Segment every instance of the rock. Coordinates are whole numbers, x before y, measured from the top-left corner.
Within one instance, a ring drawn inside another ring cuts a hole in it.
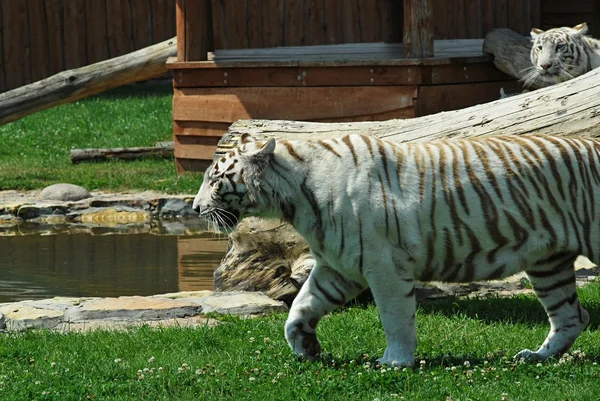
[[[16,303],[12,304],[5,304],[0,307],[0,314],[4,314],[4,325],[6,330],[16,331],[30,328],[47,329],[53,328],[62,322],[65,315],[63,311],[54,309],[43,309],[28,305],[25,303]]]
[[[52,215],[53,211],[50,207],[39,205],[23,205],[18,209],[17,214],[18,217],[24,220],[31,220],[47,215]]]
[[[160,209],[159,214],[160,217],[183,217],[196,216],[198,215],[192,208],[191,204],[182,199],[171,198],[166,200]]]
[[[51,185],[43,189],[38,196],[38,199],[43,200],[72,201],[77,201],[88,198],[92,196],[85,188],[76,185],[64,183],[57,184]]]
[[[256,291],[263,292],[271,298],[283,301],[290,305],[314,265],[314,260],[310,255],[307,243],[291,226],[277,221],[269,221],[256,218],[246,218],[239,224],[237,229],[230,235],[230,247],[221,264],[214,273],[214,286],[216,291]]]
[[[1,311],[0,313],[0,331],[6,330],[5,329],[5,316]]]
[[[78,306],[69,310],[66,317],[72,322],[96,320],[101,319],[128,320],[153,320],[178,318],[198,315],[202,311],[198,304],[188,300],[179,300],[157,297],[148,297],[132,296],[130,297],[108,298],[101,298],[89,300],[84,302]]]
[[[141,210],[135,208],[124,206],[113,206],[115,207],[103,208],[92,208],[84,210],[81,213],[75,212],[70,213],[68,217],[76,221],[87,224],[94,224],[107,227],[110,227],[122,224],[145,223],[151,221],[152,215],[149,211]]]
[[[202,306],[202,313],[212,313],[238,315],[251,315],[280,312],[284,312],[288,310],[287,306],[283,302],[274,300],[261,293],[245,292],[222,292],[200,298],[196,302]]]

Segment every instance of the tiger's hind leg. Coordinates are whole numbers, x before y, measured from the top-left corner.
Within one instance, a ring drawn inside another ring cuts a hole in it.
[[[558,254],[537,264],[534,269],[528,270],[526,272],[537,296],[541,302],[548,316],[551,328],[549,334],[540,348],[536,352],[526,349],[521,351],[514,357],[518,359],[535,360],[544,360],[552,356],[560,355],[568,350],[589,321],[589,315],[580,304],[576,290],[576,283],[574,267],[574,262],[577,256],[572,254]]]
[[[364,285],[351,280],[329,267],[317,262],[307,280],[303,285],[293,302],[285,326],[285,336],[290,347],[296,355],[302,356],[310,360],[315,360],[321,352],[321,346],[317,338],[316,331],[317,324],[323,316],[352,299],[365,289]]]

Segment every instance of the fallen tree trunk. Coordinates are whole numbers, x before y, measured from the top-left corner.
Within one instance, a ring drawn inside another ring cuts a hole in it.
[[[583,135],[600,137],[600,68],[575,79],[549,87],[469,108],[412,119],[375,122],[333,123],[321,123],[263,120],[241,120],[233,124],[218,144],[216,158],[234,147],[241,133],[248,133],[259,139],[275,138],[298,139],[321,139],[353,134],[370,135],[396,142],[423,141],[444,138],[511,134],[516,135],[537,132],[566,136]],[[293,295],[288,292],[303,283],[297,277],[305,277],[286,256],[276,252],[266,255],[256,249],[272,249],[297,247],[299,251],[306,249],[306,243],[298,237],[292,227],[275,222],[264,222],[257,219],[245,223],[244,229],[252,236],[252,242],[240,235],[230,236],[232,243],[226,257],[215,273],[215,286],[217,290],[243,289],[261,290],[275,295],[281,287],[287,288],[286,301]],[[505,58],[500,62],[513,67],[503,67],[503,71],[516,74],[522,69],[516,60],[528,60],[529,49],[522,40],[509,33],[513,41],[521,44],[515,48],[507,47],[497,36],[509,30],[495,31],[493,40],[484,45],[487,51]],[[265,267],[265,260],[269,260],[269,266],[279,266],[277,286],[271,285],[261,288],[259,283],[261,272]],[[310,264],[305,250],[300,264],[304,270]],[[276,229],[278,234],[274,236],[270,233]]]
[[[161,76],[167,72],[165,63],[168,57],[176,56],[176,37],[125,55],[75,69],[64,71],[37,82],[0,94],[0,125],[14,121],[33,113],[76,100],[120,86]]]
[[[70,152],[70,157],[73,164],[76,164],[83,161],[104,161],[112,159],[130,160],[134,160],[147,157],[164,158],[173,157],[174,153],[173,147],[163,147],[142,147],[120,148],[99,148],[77,149],[72,149]]]
[[[600,68],[570,81],[488,103],[454,111],[438,113],[433,115],[410,119],[375,122],[335,123],[320,123],[266,120],[241,120],[233,124],[217,145],[217,156],[228,151],[234,146],[242,133],[249,133],[260,140],[272,137],[291,139],[321,139],[353,134],[371,135],[383,139],[395,142],[422,141],[454,137],[473,137],[491,135],[521,134],[539,132],[550,134],[570,136],[575,135],[600,136]]]

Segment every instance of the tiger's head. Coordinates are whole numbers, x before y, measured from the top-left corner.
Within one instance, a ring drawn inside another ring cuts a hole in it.
[[[534,82],[546,86],[566,81],[589,71],[589,58],[585,50],[583,38],[587,31],[587,23],[582,23],[571,28],[567,27],[555,28],[545,31],[535,28],[531,30],[533,45],[530,54],[530,58],[533,65],[522,79],[526,87],[531,86]]]
[[[259,214],[263,211],[263,200],[259,189],[260,183],[260,175],[269,158],[274,152],[276,143],[273,138],[265,143],[257,142],[247,134],[243,134],[240,138],[237,147],[224,156],[212,163],[205,172],[203,182],[193,202],[193,208],[201,216],[213,223],[220,231],[229,232],[234,229],[241,219],[247,216]]]

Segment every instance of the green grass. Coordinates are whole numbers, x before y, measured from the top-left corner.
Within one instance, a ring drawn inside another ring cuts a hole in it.
[[[155,190],[170,193],[196,193],[201,181],[200,175],[190,174],[177,177],[173,159],[149,159],[129,162],[117,161],[71,165],[70,150],[75,148],[129,147],[154,146],[156,141],[172,141],[172,87],[162,84],[148,84],[116,89],[107,93],[40,112],[0,127],[0,190],[14,189],[18,190],[39,189],[54,183],[65,182],[84,186],[89,190]]]
[[[0,397],[4,400],[77,400],[88,399],[111,400],[376,400],[597,400],[600,393],[600,333],[600,284],[596,283],[580,290],[581,297],[593,320],[575,344],[568,358],[537,364],[515,362],[511,356],[524,347],[534,348],[542,342],[548,330],[545,315],[538,301],[531,297],[479,300],[445,300],[421,303],[418,315],[418,334],[417,367],[410,369],[390,369],[377,366],[375,360],[383,353],[385,341],[376,309],[371,305],[355,305],[325,318],[318,328],[324,351],[323,360],[313,363],[297,360],[291,354],[283,337],[284,314],[247,320],[227,317],[219,327],[150,329],[142,328],[126,332],[97,332],[86,334],[61,334],[39,331],[0,336]]]

